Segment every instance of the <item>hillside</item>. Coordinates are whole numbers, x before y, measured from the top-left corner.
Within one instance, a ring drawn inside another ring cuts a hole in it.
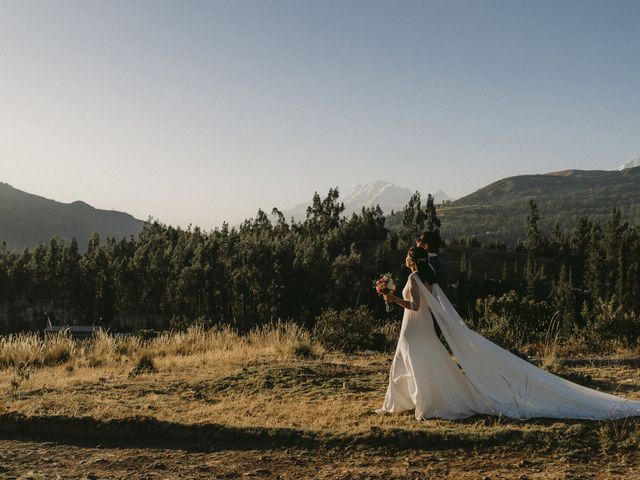
[[[439,207],[438,213],[442,221],[442,234],[445,239],[474,236],[482,240],[497,240],[512,245],[525,236],[525,224],[528,211],[528,203],[531,198],[537,203],[541,217],[540,228],[548,233],[558,221],[563,229],[572,229],[580,216],[587,216],[605,223],[614,206],[622,210],[623,219],[633,225],[640,225],[640,166],[619,171],[592,171],[570,170],[538,175],[523,175],[502,179],[458,200]],[[399,224],[401,216],[397,215],[387,223],[392,227]]]
[[[64,240],[77,239],[81,249],[84,250],[93,231],[100,233],[101,238],[114,237],[118,239],[132,235],[137,236],[141,230],[144,222],[126,213],[106,210],[100,210],[80,201],[67,204],[48,199],[16,189],[6,183],[0,183],[0,242],[4,240],[9,249],[19,249],[33,244],[47,242],[51,237],[56,236]]]

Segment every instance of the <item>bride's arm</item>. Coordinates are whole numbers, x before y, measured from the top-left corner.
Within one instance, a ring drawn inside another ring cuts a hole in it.
[[[408,281],[411,283],[411,289],[410,291],[412,300],[406,300],[399,297],[391,293],[383,295],[386,302],[393,302],[399,305],[404,308],[415,311],[419,310],[420,306],[420,301],[419,288],[416,280],[414,276],[410,276]]]

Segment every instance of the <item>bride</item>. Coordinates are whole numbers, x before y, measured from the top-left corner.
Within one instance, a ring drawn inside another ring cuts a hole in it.
[[[400,298],[392,294],[384,295],[385,301],[394,302],[405,309],[397,347],[390,371],[389,383],[382,408],[377,413],[397,412],[414,409],[416,419],[434,418],[457,419],[477,414],[488,414],[519,418],[541,417],[573,419],[610,419],[640,415],[640,401],[629,400],[575,384],[541,369],[501,348],[468,328],[435,281],[435,273],[429,264],[427,252],[419,247],[410,247],[405,262],[411,273]],[[455,361],[435,333],[432,316],[437,322],[449,347],[455,356]]]

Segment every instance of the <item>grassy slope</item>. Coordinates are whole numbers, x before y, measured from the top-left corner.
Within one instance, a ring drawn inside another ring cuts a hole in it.
[[[563,229],[573,229],[578,218],[582,215],[605,223],[614,207],[622,209],[623,217],[633,225],[640,225],[640,167],[620,171],[586,171],[572,170],[541,175],[525,175],[502,179],[452,203],[438,207],[438,213],[442,221],[442,233],[444,238],[457,238],[469,235],[485,240],[497,240],[512,245],[519,239],[524,238],[526,218],[528,213],[528,203],[531,198],[537,202],[541,218],[540,226],[548,233],[558,221]],[[401,213],[389,218],[388,225],[395,229],[401,222]]]

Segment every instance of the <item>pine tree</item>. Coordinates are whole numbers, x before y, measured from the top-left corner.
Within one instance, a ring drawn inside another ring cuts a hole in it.
[[[538,272],[537,265],[533,259],[533,255],[528,255],[524,273],[525,277],[525,286],[526,294],[530,299],[535,299],[536,295],[536,290],[538,282]]]
[[[434,197],[430,194],[428,194],[427,201],[424,214],[425,218],[425,222],[426,230],[435,234],[435,240],[430,248],[434,250],[434,254],[439,252],[441,244],[440,230],[441,222],[437,216],[436,207],[434,201]]]
[[[501,274],[501,282],[504,284],[506,284],[508,279],[508,274],[507,261],[505,260],[503,264],[503,266]]]
[[[576,285],[584,285],[584,275],[587,255],[591,245],[591,240],[593,224],[585,217],[580,217],[572,235],[570,243],[570,250],[569,254],[570,260],[570,265],[573,275],[573,279]]]
[[[420,194],[417,190],[411,197],[403,210],[402,223],[398,231],[399,245],[397,246],[401,249],[405,249],[413,245],[415,240],[424,229],[425,221],[424,213],[422,209],[421,198]]]
[[[305,223],[310,232],[317,234],[326,232],[332,228],[337,227],[341,222],[341,215],[345,208],[343,203],[339,202],[339,191],[337,187],[330,189],[326,197],[323,200],[317,192],[314,194],[311,206],[307,207],[307,215]]]
[[[590,234],[590,242],[589,247],[586,253],[586,259],[584,277],[584,285],[589,294],[591,305],[597,300],[606,298],[607,266],[605,255],[600,247],[602,235],[599,225],[593,224]]]
[[[472,277],[472,270],[471,259],[467,259],[466,252],[463,252],[460,262],[460,276],[469,281]]]
[[[620,247],[618,251],[617,265],[616,267],[618,274],[616,279],[615,290],[616,296],[625,308],[629,308],[630,304],[631,304],[629,295],[631,290],[628,279],[630,271],[633,267],[632,263],[629,260],[631,253],[629,248],[630,246],[630,235],[625,231],[620,241]]]
[[[566,248],[566,240],[560,228],[559,222],[556,222],[552,230],[549,241],[552,255],[553,254],[554,258],[559,259],[564,258],[567,253]]]
[[[535,255],[540,251],[541,245],[541,236],[538,227],[538,223],[540,219],[537,205],[532,198],[529,202],[529,213],[527,217],[527,237],[525,243],[526,250],[531,255]]]
[[[441,222],[437,215],[436,207],[434,201],[434,197],[430,194],[428,194],[427,199],[425,210],[425,217],[426,231],[439,232]]]
[[[618,269],[619,267],[619,260],[621,253],[621,238],[628,225],[621,223],[621,210],[614,208],[606,226],[603,239],[603,248],[607,271],[605,277],[604,298],[608,299],[616,293],[617,286],[619,279]]]
[[[575,322],[573,284],[571,270],[563,263],[561,267],[557,282],[554,283],[552,302],[558,314],[558,320],[560,323],[560,328],[563,335],[567,336],[571,331]]]

